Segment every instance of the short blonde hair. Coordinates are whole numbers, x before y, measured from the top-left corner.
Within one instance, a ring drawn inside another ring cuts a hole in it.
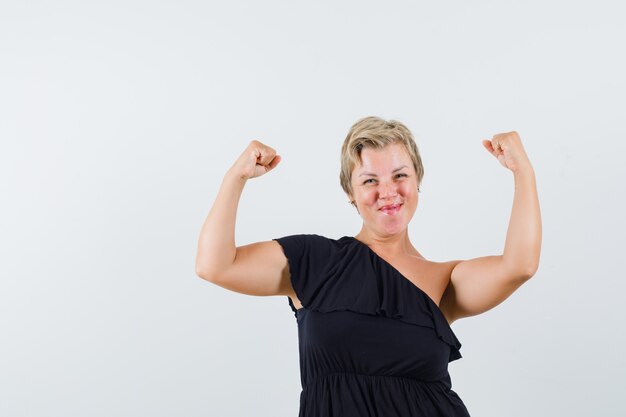
[[[374,116],[369,116],[361,119],[352,125],[342,145],[341,154],[340,184],[346,194],[352,197],[353,191],[351,183],[352,172],[357,163],[362,164],[361,153],[363,148],[381,149],[392,143],[401,143],[405,148],[413,163],[417,179],[418,191],[424,174],[424,170],[420,154],[412,134],[408,128],[400,122],[395,120],[387,120]]]

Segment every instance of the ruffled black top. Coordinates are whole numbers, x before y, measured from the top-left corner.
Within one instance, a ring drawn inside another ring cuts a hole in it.
[[[303,307],[297,310],[289,297],[288,302],[297,320],[302,391],[300,398],[299,417],[398,416],[469,416],[467,409],[452,387],[447,363],[462,357],[460,350],[461,345],[438,306],[428,295],[362,242],[350,236],[333,239],[314,234],[301,234],[272,239],[280,244],[288,260],[292,286]]]

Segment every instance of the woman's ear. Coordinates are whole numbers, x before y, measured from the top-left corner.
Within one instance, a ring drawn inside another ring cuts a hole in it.
[[[348,200],[349,204],[353,205],[357,211],[358,214],[360,215],[358,208],[354,199],[351,195],[348,195]]]

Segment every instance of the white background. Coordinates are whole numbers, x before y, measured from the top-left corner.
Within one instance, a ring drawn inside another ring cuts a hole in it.
[[[339,149],[351,124],[368,114],[403,121],[413,132],[426,168],[419,205],[409,228],[412,242],[426,258],[438,261],[502,254],[512,203],[514,178],[480,143],[497,133],[517,130],[536,173],[543,225],[543,243],[539,272],[506,301],[487,313],[455,322],[452,327],[462,344],[463,358],[449,365],[453,386],[473,416],[625,416],[624,250],[625,112],[624,8],[618,1],[475,1],[471,2],[273,1],[256,2],[126,1],[1,2],[0,9],[0,416],[297,416],[300,388],[296,321],[285,297],[254,297],[228,291],[195,276],[196,240],[225,172],[253,138],[274,147],[284,159],[275,171],[247,183],[237,212],[236,245],[299,233],[315,233],[334,238],[359,233],[360,218],[339,186]]]

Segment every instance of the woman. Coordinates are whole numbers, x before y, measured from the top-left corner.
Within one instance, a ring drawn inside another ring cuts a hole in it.
[[[342,187],[362,218],[363,224],[359,234],[335,239],[313,234],[293,235],[236,247],[234,237],[237,204],[246,181],[272,171],[282,159],[272,148],[257,141],[252,142],[228,171],[201,232],[197,256],[197,275],[228,290],[253,295],[286,295],[298,322],[301,377],[300,416],[469,416],[466,407],[451,386],[448,363],[461,357],[461,344],[450,327],[453,321],[485,312],[502,302],[535,273],[538,266],[541,240],[541,220],[533,170],[516,132],[498,134],[483,142],[484,147],[506,168],[514,172],[515,192],[511,217],[503,254],[462,261],[435,262],[425,259],[409,240],[408,225],[417,208],[419,187],[424,173],[418,149],[409,130],[400,122],[367,116],[352,126],[342,146],[340,182]]]

